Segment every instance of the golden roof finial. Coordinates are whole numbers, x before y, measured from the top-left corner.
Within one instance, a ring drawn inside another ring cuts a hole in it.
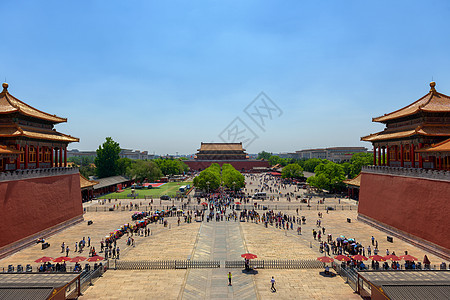
[[[431,82],[430,83],[430,92],[435,93],[436,92],[435,87],[436,83],[433,81]]]
[[[8,86],[8,82],[7,84],[6,82],[2,84],[3,90],[3,92],[7,91],[9,84]]]

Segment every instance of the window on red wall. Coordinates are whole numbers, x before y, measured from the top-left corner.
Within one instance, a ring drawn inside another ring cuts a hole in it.
[[[410,161],[410,145],[405,145],[404,148],[404,161]]]
[[[20,149],[22,152],[20,155],[20,162],[23,163],[24,161],[25,153],[25,149],[24,147],[20,147]]]
[[[420,157],[420,154],[417,152],[415,152],[414,154],[415,160],[414,158],[415,162],[418,162]]]
[[[51,153],[50,149],[46,148],[45,147],[44,154],[44,161],[46,162],[50,162],[51,160]]]
[[[389,149],[389,156],[390,160],[396,160],[396,151],[394,146],[391,146]]]

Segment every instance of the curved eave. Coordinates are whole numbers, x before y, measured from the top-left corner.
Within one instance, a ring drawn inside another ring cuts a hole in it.
[[[30,117],[51,122],[57,124],[55,123],[60,123],[67,122],[67,118],[57,117],[59,116],[49,114],[45,112],[39,110],[25,103],[13,96],[7,91],[3,91],[0,95],[0,97],[4,97],[11,107],[11,109],[4,111],[0,111],[0,114],[4,114],[19,113],[24,115]]]
[[[416,101],[407,106],[395,111],[376,118],[372,118],[372,121],[375,122],[386,123],[392,120],[398,119],[410,116],[417,114],[421,112],[433,113],[450,112],[450,97],[444,94],[434,91],[430,91],[430,92]],[[407,112],[400,113],[405,110]]]

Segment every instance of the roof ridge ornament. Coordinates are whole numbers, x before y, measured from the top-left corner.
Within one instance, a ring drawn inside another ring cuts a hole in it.
[[[8,83],[5,82],[2,84],[3,90],[2,92],[6,92],[8,88],[9,84],[8,86]]]
[[[436,89],[435,88],[436,84],[433,80],[431,83],[430,81],[430,92],[434,94],[436,93]]]

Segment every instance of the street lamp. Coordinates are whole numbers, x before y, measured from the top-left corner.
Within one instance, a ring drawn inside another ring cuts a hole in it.
[[[208,189],[207,187],[207,192],[209,196],[209,188],[210,182],[208,181],[206,182]]]

